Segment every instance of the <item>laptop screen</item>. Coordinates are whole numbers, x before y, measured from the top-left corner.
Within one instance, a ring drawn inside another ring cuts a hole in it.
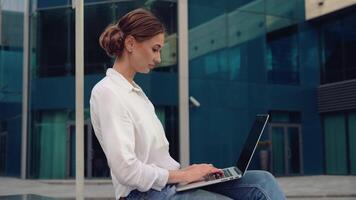
[[[243,175],[247,169],[249,164],[251,160],[256,147],[261,135],[262,135],[264,129],[268,119],[269,115],[265,114],[266,115],[256,115],[256,118],[253,124],[249,134],[246,140],[243,148],[239,158],[237,162],[237,168],[241,171]]]

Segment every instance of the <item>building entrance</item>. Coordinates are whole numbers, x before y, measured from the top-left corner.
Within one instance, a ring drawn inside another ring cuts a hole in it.
[[[272,143],[271,147],[271,159],[270,168],[273,174],[277,175],[296,175],[303,174],[302,153],[302,148],[301,125],[297,124],[271,123],[269,129],[269,136]]]

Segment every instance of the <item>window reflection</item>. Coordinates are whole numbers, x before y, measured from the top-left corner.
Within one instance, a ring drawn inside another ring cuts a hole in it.
[[[75,41],[74,18],[74,13],[73,9],[69,8],[56,8],[58,9],[53,9],[38,11],[38,23],[37,31],[38,48],[37,52],[38,66],[38,76],[41,77],[66,76],[74,75],[74,63]]]
[[[21,174],[21,138],[22,100],[23,50],[23,36],[24,0],[1,0],[0,3],[0,176],[12,176],[19,177]]]
[[[354,52],[356,51],[356,18],[351,9],[351,12],[342,15],[334,20],[332,19],[326,23],[322,22],[320,26],[321,42],[321,61],[322,66],[321,83],[329,83],[356,78],[356,60],[354,56]]]
[[[28,177],[33,178],[69,178],[74,176],[75,152],[74,154],[75,134],[74,114],[75,106],[74,102],[75,94],[75,10],[72,9],[71,0],[47,1],[43,0],[31,1],[30,34],[30,82],[29,86],[30,96],[29,140],[29,150]],[[175,1],[122,1],[100,0],[84,0],[84,49],[85,97],[84,102],[86,110],[85,115],[85,174],[86,178],[97,177],[108,177],[110,174],[105,157],[91,127],[88,106],[91,89],[105,74],[107,68],[112,66],[113,59],[109,58],[99,45],[99,37],[108,24],[116,22],[119,17],[136,8],[141,7],[150,10],[164,22],[166,29],[166,38],[165,45],[162,51],[162,63],[147,76],[137,76],[135,81],[140,84],[161,114],[162,122],[166,129],[167,137],[171,144],[170,153],[178,160],[178,133],[178,111],[177,106],[178,102],[177,53],[177,6]]]
[[[267,50],[266,54],[267,58],[267,74],[269,83],[280,84],[299,84],[299,71],[298,56],[297,33],[297,26],[292,26],[272,32],[267,34]]]

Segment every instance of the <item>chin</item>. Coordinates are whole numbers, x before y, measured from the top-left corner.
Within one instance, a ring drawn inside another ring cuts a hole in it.
[[[145,69],[147,70],[143,70],[139,73],[147,74],[152,70],[150,69]]]

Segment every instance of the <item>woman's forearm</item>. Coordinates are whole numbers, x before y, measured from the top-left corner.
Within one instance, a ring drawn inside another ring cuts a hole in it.
[[[169,171],[168,183],[189,183],[198,181],[202,181],[206,175],[214,173],[222,173],[220,169],[215,168],[213,165],[209,164],[196,164],[189,166],[186,168],[178,170],[175,170]]]

